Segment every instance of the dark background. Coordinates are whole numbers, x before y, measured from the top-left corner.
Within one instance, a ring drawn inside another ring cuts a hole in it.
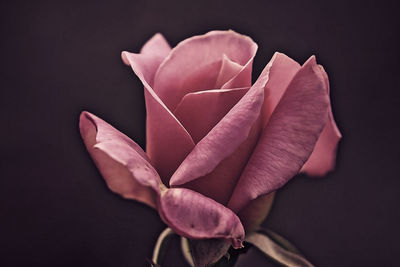
[[[145,143],[145,110],[142,86],[129,67],[123,65],[119,55],[122,50],[138,52],[143,43],[156,32],[162,32],[173,47],[185,38],[216,29],[232,29],[252,37],[260,45],[254,64],[254,79],[260,73],[275,51],[283,52],[302,63],[313,53],[330,75],[332,101],[334,114],[344,137],[340,143],[336,170],[321,180],[300,176],[288,183],[279,193],[271,213],[264,225],[287,237],[317,266],[398,266],[400,218],[399,214],[400,112],[398,9],[394,2],[368,1],[353,2],[345,1],[245,1],[162,2],[150,1],[95,1],[77,4],[50,1],[0,2],[0,89],[0,150],[0,266],[148,266],[145,259],[150,258],[156,238],[165,226],[155,211],[139,203],[124,200],[109,191],[85,149],[78,132],[78,117],[82,110],[91,111],[115,126],[144,147]],[[168,266],[185,266],[178,250],[176,238],[168,254]],[[246,266],[270,266],[258,253],[252,251]]]

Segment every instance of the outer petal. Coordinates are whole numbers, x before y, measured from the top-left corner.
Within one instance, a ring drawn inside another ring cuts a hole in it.
[[[80,131],[88,151],[96,164],[110,189],[126,198],[140,201],[154,208],[155,208],[156,191],[159,190],[160,179],[157,173],[149,162],[149,160],[141,148],[134,142],[126,136],[99,118],[87,112],[82,112],[80,118]]]
[[[249,88],[237,88],[239,89],[223,90],[217,89],[186,94],[176,109],[174,113],[178,120],[180,121],[190,134],[196,143],[202,139],[229,111],[245,94]]]
[[[177,233],[185,237],[196,239],[223,238],[229,240],[234,248],[240,248],[244,239],[244,229],[238,217],[229,209],[211,199],[191,190],[182,188],[173,188],[166,191],[161,195],[159,203],[159,212],[164,221]]]
[[[160,97],[170,109],[174,109],[185,94],[201,90],[214,89],[220,67],[224,54],[231,60],[243,66],[250,61],[251,61],[255,54],[257,46],[249,37],[230,31],[213,31],[204,35],[192,37],[183,41],[175,47],[161,65],[156,74],[154,89]],[[248,76],[248,83],[251,83],[251,76]],[[245,87],[250,85],[248,84],[239,87]]]
[[[330,111],[328,120],[325,127],[322,132],[316,144],[312,154],[302,168],[301,171],[311,176],[323,176],[327,173],[335,168],[336,156],[337,147],[338,143],[342,136],[335,123],[332,112]]]
[[[274,78],[268,82],[265,89],[265,102],[263,108],[263,114],[264,118],[263,127],[269,122],[268,121],[279,102],[284,93],[288,87],[289,84],[295,75],[299,70],[301,68],[299,64],[284,54],[280,53],[276,53],[277,55],[274,64],[279,66],[279,68],[272,68],[270,76]]]
[[[324,82],[323,73],[316,63],[314,55],[305,63],[293,79],[290,84],[273,113],[239,181],[236,187],[228,206],[234,211],[238,211],[252,200],[261,195],[269,193],[277,189],[282,186],[297,173],[310,155],[321,132],[327,118],[329,99]]]
[[[143,77],[150,86],[153,86],[154,76],[158,68],[161,63],[169,53],[171,49],[169,45],[163,36],[159,33],[157,33],[148,41],[144,45],[141,50],[141,55],[140,59],[138,59],[140,67],[140,72],[142,73]],[[125,64],[130,66],[131,65],[127,55],[126,57],[123,52],[122,59]],[[131,54],[126,52],[124,53]]]
[[[143,46],[140,52],[142,54],[146,54],[159,56],[163,58],[164,58],[168,55],[171,50],[171,48],[166,40],[161,33],[157,33]]]
[[[313,152],[310,157],[304,165],[301,170],[301,172],[304,172],[309,175],[314,176],[323,176],[328,172],[333,170],[335,166],[336,158],[336,152],[338,143],[342,136],[336,124],[332,113],[331,106],[329,106],[329,116],[325,126],[314,148]],[[324,75],[324,80],[329,94],[329,80],[327,75],[322,66],[320,66]]]
[[[82,112],[80,119],[80,128],[81,134],[87,148],[111,190],[127,198],[141,201],[155,208],[155,200],[158,199],[158,210],[164,221],[177,233],[188,238],[198,239],[209,238],[221,238],[229,240],[234,247],[240,247],[244,237],[244,229],[238,217],[229,209],[207,197],[188,189],[167,189],[162,183],[158,175],[139,146],[126,136],[99,118],[87,112]]]
[[[194,148],[194,144],[190,135],[172,113],[164,104],[149,84],[154,73],[158,59],[145,54],[136,54],[124,52],[122,54],[123,62],[129,62],[132,68],[143,84],[145,89],[145,96],[147,116],[146,121],[146,133],[147,139],[146,146],[146,150],[153,164],[160,175],[165,185],[167,185],[172,174],[190,151]]]
[[[246,140],[249,135],[250,131],[260,114],[260,111],[264,101],[264,88],[269,78],[269,72],[277,55],[274,55],[270,62],[263,71],[256,82],[245,95],[229,112],[195,147],[182,163],[171,178],[170,184],[173,186],[181,185],[210,173],[224,159],[233,154],[236,149]]]

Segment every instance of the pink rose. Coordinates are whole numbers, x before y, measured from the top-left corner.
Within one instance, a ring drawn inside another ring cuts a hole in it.
[[[145,152],[132,140],[93,114],[82,112],[80,119],[80,131],[87,148],[111,190],[126,198],[141,201],[157,209],[164,222],[177,233],[190,239],[206,239],[215,238],[227,240],[235,249],[241,247],[246,233],[260,223],[267,213],[275,191],[301,171],[313,175],[323,175],[334,168],[337,144],[341,136],[336,126],[330,109],[328,76],[312,55],[302,66],[282,53],[275,53],[255,83],[251,84],[252,63],[258,46],[248,37],[232,31],[213,31],[203,35],[193,37],[183,41],[172,50],[161,34],[157,34],[146,43],[139,54],[123,52],[122,57],[125,64],[130,65],[144,85],[147,116],[147,143]]]

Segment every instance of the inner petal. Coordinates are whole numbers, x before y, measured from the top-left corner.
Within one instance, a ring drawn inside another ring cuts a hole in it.
[[[232,31],[214,31],[204,35],[192,37],[183,41],[174,48],[165,59],[156,72],[154,80],[154,90],[170,110],[174,111],[185,94],[197,91],[214,88],[220,71],[222,59],[224,54],[228,56],[231,60],[244,66],[253,58],[257,49],[257,45],[248,37],[239,34]]]
[[[236,75],[242,70],[243,66],[231,60],[224,54],[223,57],[221,67],[215,84],[215,88],[220,88],[227,82]]]
[[[176,117],[190,134],[195,143],[199,142],[229,111],[243,96],[247,92],[249,88],[239,88],[235,89],[218,89],[196,92],[185,95],[179,104],[174,113]]]
[[[203,66],[198,66],[187,73],[185,79],[182,84],[181,92],[185,95],[193,92],[207,90],[216,88],[215,84],[222,65],[222,60],[218,60]]]

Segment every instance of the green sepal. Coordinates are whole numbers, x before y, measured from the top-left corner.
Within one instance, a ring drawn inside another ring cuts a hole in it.
[[[302,256],[297,248],[287,240],[273,231],[266,229],[260,229],[246,235],[245,241],[251,244],[262,252],[266,256],[270,258],[279,264],[283,266],[295,267],[314,267],[304,256]]]

